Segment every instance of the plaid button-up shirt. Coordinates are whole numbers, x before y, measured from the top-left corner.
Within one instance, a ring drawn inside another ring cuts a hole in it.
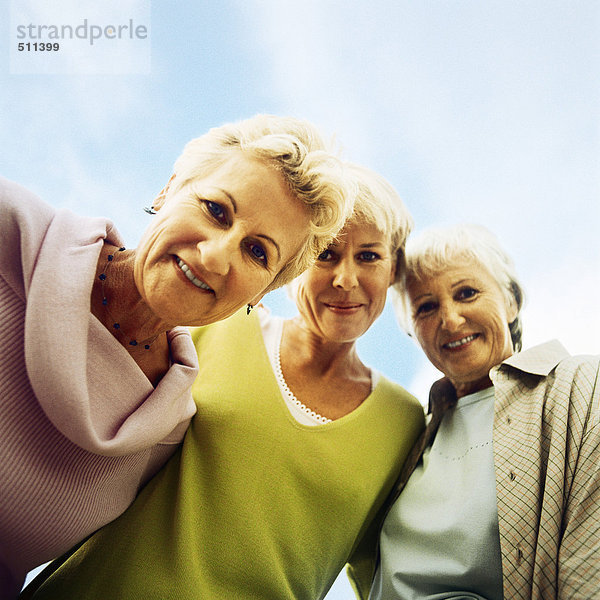
[[[559,342],[553,341],[512,356],[489,372],[495,388],[494,451],[498,513],[502,558],[504,597],[511,600],[600,600],[600,357],[570,357]],[[444,413],[454,407],[456,400],[454,389],[445,378],[433,385],[430,395],[431,422],[407,459],[389,503],[388,512],[421,458],[424,449],[432,440]],[[362,544],[350,565],[348,571],[358,597],[366,600],[377,560],[377,553]]]

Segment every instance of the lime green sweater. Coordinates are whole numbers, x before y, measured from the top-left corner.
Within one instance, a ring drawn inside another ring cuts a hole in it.
[[[297,423],[285,405],[267,357],[257,317],[239,313],[225,321],[196,330],[193,335],[200,359],[200,372],[192,390],[198,409],[180,450],[142,492],[126,513],[93,536],[41,587],[34,598],[147,600],[322,599],[364,534],[394,482],[407,453],[423,426],[423,412],[417,401],[398,386],[383,378],[363,404],[350,414],[332,423],[311,427]]]

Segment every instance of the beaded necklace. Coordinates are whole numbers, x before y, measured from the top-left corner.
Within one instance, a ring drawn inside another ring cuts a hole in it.
[[[121,330],[121,326],[113,317],[108,307],[108,300],[105,291],[105,283],[107,279],[107,273],[115,255],[113,254],[108,254],[107,258],[107,262],[102,273],[98,276],[101,281],[102,304],[113,323],[112,324],[113,329],[122,335],[124,335]],[[135,339],[130,339],[128,343],[132,347],[140,346],[147,350],[150,349],[152,343],[155,341],[159,334],[156,334],[149,338],[139,341]],[[127,248],[121,247],[117,249],[120,252],[124,252]]]

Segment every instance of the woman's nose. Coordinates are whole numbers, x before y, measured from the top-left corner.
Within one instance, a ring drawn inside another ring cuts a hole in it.
[[[227,275],[231,267],[231,263],[235,250],[235,242],[232,236],[226,234],[224,235],[216,235],[212,237],[204,239],[196,245],[200,254],[201,261],[205,269],[210,272],[219,275]]]
[[[440,312],[442,325],[446,330],[453,331],[459,328],[463,324],[465,320],[459,308],[452,303],[450,303],[442,306]]]
[[[350,290],[358,286],[358,279],[356,270],[354,265],[350,264],[345,261],[341,261],[335,268],[333,281],[332,283],[333,287],[345,290]]]

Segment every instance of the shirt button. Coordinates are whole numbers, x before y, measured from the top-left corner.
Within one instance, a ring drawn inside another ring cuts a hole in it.
[[[520,564],[523,558],[523,552],[521,547],[519,546],[517,549],[516,553],[517,557],[517,563]]]
[[[516,474],[511,470],[509,474],[509,478],[512,482],[513,481],[516,479]]]

